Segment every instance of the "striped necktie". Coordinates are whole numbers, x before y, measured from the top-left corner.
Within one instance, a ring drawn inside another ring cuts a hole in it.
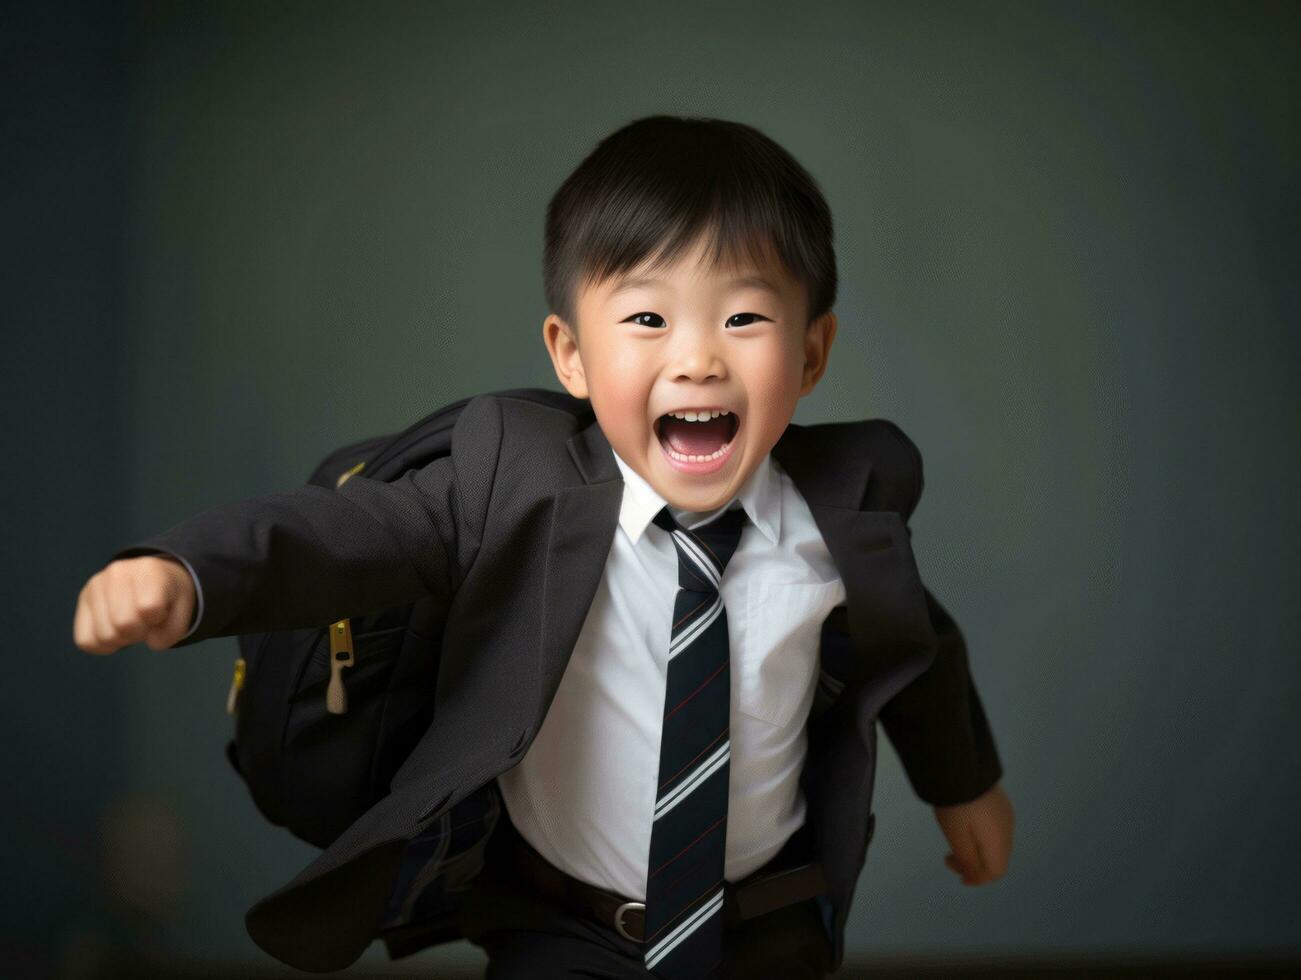
[[[656,515],[653,523],[671,533],[678,557],[678,588],[673,612],[656,798],[647,871],[644,962],[653,975],[676,980],[695,980],[713,975],[723,957],[724,870],[729,778],[730,663],[727,618],[719,591],[722,575],[736,548],[747,514],[739,506],[693,531],[681,528],[664,506]]]

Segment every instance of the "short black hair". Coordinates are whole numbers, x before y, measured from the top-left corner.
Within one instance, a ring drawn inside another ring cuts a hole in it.
[[[833,306],[838,289],[831,212],[815,179],[780,145],[751,125],[714,118],[657,114],[637,119],[603,138],[551,197],[545,217],[544,294],[550,309],[576,330],[578,289],[630,271],[658,250],[655,269],[672,263],[705,232],[712,237],[712,262],[749,256],[759,266],[772,252],[807,292],[806,327]]]

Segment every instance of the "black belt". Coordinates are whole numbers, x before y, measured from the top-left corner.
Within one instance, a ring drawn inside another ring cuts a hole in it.
[[[510,853],[515,868],[540,894],[582,914],[591,915],[629,940],[644,943],[645,905],[581,881],[557,868],[536,851],[514,828],[509,827]],[[815,861],[791,861],[803,842],[802,833],[798,841],[794,839],[768,864],[739,883],[724,882],[724,914],[729,925],[826,893],[827,885],[823,865]]]

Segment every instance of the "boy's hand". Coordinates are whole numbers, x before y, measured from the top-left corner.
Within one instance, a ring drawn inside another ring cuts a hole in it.
[[[197,598],[193,581],[185,565],[173,558],[157,555],[115,560],[89,579],[80,593],[74,619],[74,641],[79,648],[92,654],[109,654],[125,646],[144,640],[154,650],[166,649],[181,639],[188,631]]]
[[[962,877],[963,884],[976,885],[996,880],[1004,874],[1009,862],[1012,844],[1014,817],[1010,800],[999,783],[975,799],[963,804],[934,807],[936,818],[952,850],[944,859],[947,866]]]

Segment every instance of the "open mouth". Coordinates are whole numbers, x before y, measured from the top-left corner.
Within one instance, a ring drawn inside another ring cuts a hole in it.
[[[727,456],[739,427],[739,417],[729,410],[686,411],[662,414],[654,424],[656,434],[667,455],[676,461],[689,464],[707,464]]]

